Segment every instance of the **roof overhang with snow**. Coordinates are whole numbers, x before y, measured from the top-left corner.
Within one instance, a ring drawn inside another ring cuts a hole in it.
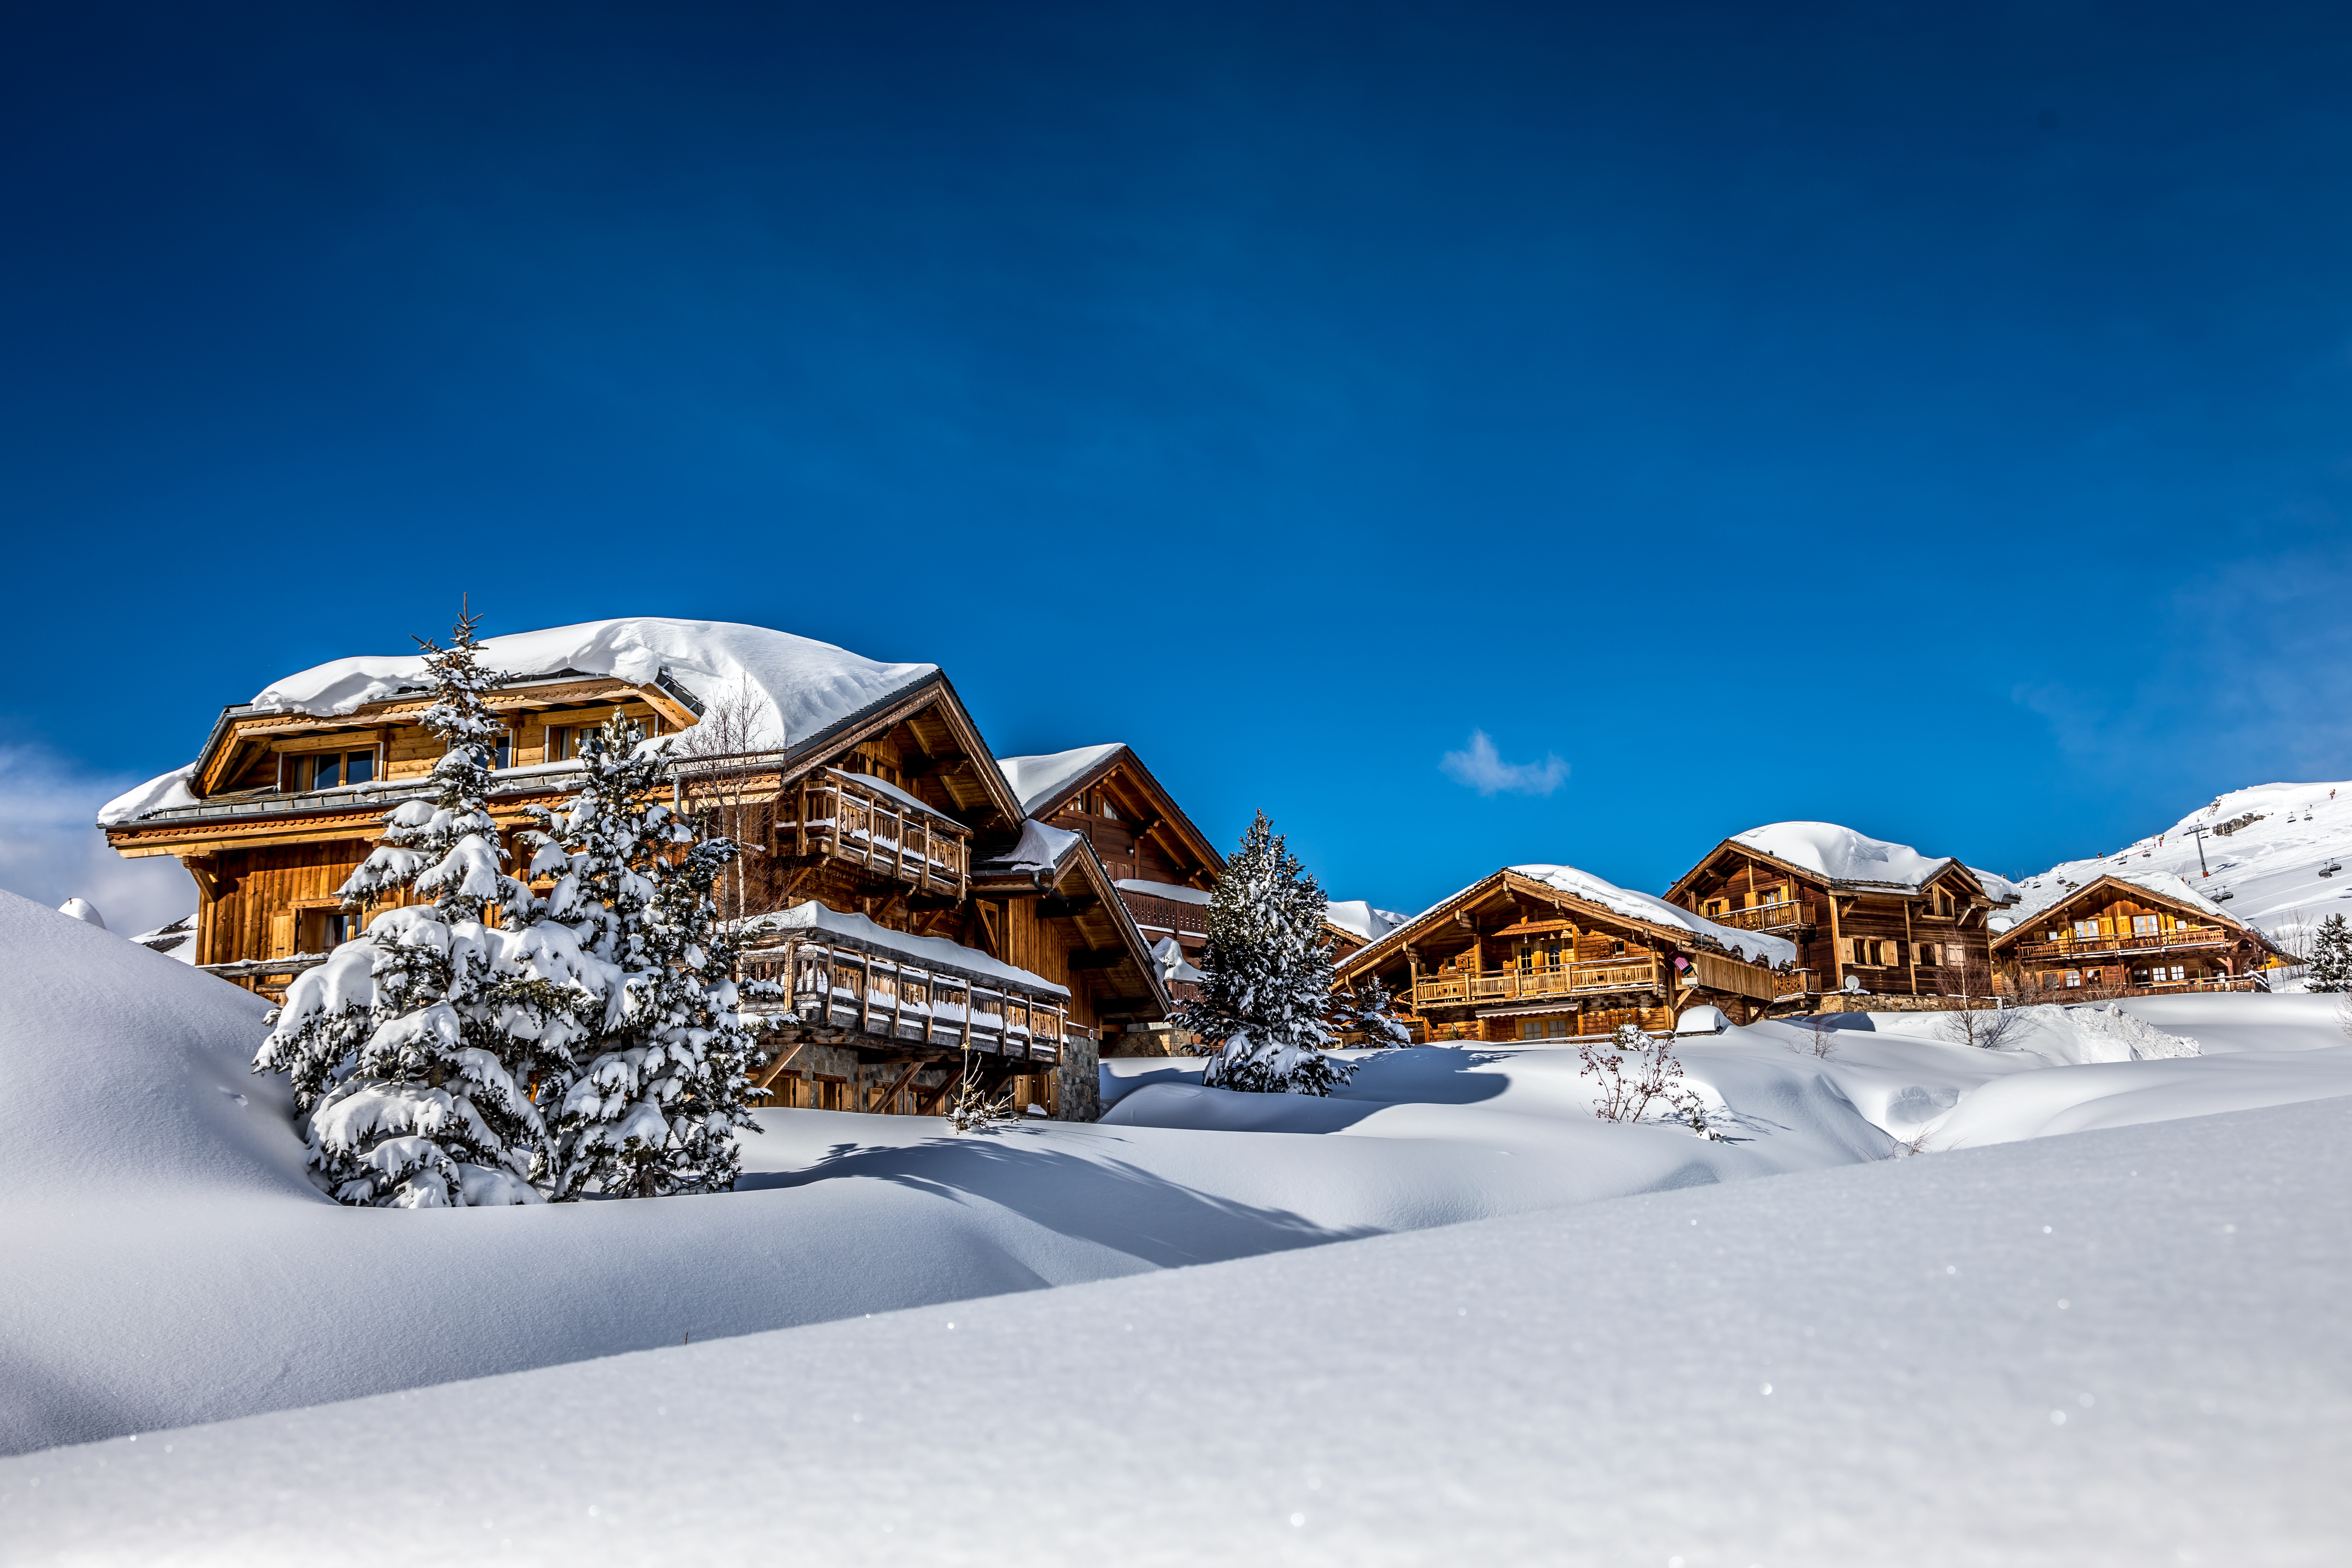
[[[1155,832],[1176,840],[1182,852],[1177,858],[1189,858],[1213,876],[1223,873],[1222,855],[1135,753],[1124,743],[1109,742],[1050,754],[1001,759],[999,765],[1029,816],[1045,820],[1070,806],[1090,790],[1109,784],[1114,794],[1127,796],[1121,809],[1136,811],[1132,822],[1139,837]]]
[[[1020,837],[1012,847],[973,864],[969,886],[975,899],[1036,898],[1038,918],[1075,920],[1085,941],[1074,951],[1074,961],[1087,964],[1087,972],[1118,983],[1122,990],[1090,996],[1097,1017],[1111,1016],[1137,1023],[1166,1019],[1174,1006],[1151,947],[1095,851],[1083,836],[1032,819],[1023,822]]]
[[[1797,880],[1841,896],[1874,895],[1908,900],[1927,899],[1939,881],[1953,892],[1998,907],[2003,900],[1995,897],[1968,866],[1955,858],[1921,858],[1915,876],[1879,879],[1834,875],[1822,866],[1804,863],[1736,836],[1722,840],[1669,888],[1664,896],[1669,901],[1693,896],[1694,889],[1704,883],[1709,873],[1729,862],[1746,861],[1765,865]]]

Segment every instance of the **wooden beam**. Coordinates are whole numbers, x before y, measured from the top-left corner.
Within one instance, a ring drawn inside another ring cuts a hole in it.
[[[1098,900],[1094,894],[1081,894],[1073,896],[1055,895],[1041,899],[1036,909],[1036,916],[1041,920],[1077,918],[1097,905]]]
[[[887,1109],[897,1097],[928,1063],[920,1060],[908,1063],[905,1072],[875,1101],[874,1110],[887,1114]]]
[[[1066,957],[1067,967],[1074,972],[1110,969],[1132,956],[1123,948],[1110,948],[1073,950]]]
[[[814,1041],[803,1040],[793,1047],[791,1051],[782,1055],[754,1081],[754,1087],[764,1091],[771,1088],[783,1073],[793,1061]]]

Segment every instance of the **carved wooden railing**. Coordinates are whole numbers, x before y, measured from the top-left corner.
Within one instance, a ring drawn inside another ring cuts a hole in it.
[[[966,896],[970,874],[969,830],[940,812],[917,807],[864,784],[855,775],[828,769],[804,781],[782,807],[776,830],[779,848],[793,854],[820,854],[959,900]]]
[[[1417,981],[1412,987],[1413,1005],[1510,1001],[1592,993],[1664,988],[1664,965],[1655,958],[1594,961],[1477,974],[1459,973],[1435,975]]]
[[[2225,928],[2180,926],[2171,931],[2147,934],[2107,934],[2087,937],[2063,936],[2059,942],[2018,942],[2011,952],[2021,960],[2084,961],[2109,955],[2155,952],[2171,948],[2228,946],[2236,941],[2236,933]]]
[[[1131,891],[1121,888],[1118,894],[1139,926],[1205,936],[1208,930],[1208,906]]]
[[[1803,900],[1787,900],[1745,909],[1727,910],[1720,913],[1703,914],[1702,918],[1716,924],[1734,929],[1760,931],[1785,930],[1819,923]]]
[[[1048,1063],[1059,1061],[1064,1037],[1073,1031],[1061,1001],[939,965],[923,965],[869,948],[851,939],[829,932],[823,940],[803,940],[745,952],[741,965],[748,977],[772,980],[789,988],[789,1002],[746,1002],[742,1011],[817,1028],[843,1029],[944,1050],[968,1050]]]

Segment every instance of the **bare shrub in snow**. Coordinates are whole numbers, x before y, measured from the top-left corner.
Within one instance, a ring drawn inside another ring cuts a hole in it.
[[[1939,1026],[1943,1037],[1955,1043],[1983,1049],[2000,1049],[2015,1038],[2024,1026],[2024,1017],[2019,1010],[1996,1004],[1981,1007],[1968,1005],[1944,1015]]]
[[[984,1092],[974,1071],[975,1061],[969,1051],[964,1052],[962,1072],[957,1089],[944,1113],[953,1131],[961,1134],[1013,1123],[1020,1120],[1013,1109],[1011,1089],[992,1099]]]
[[[754,790],[754,775],[747,771],[730,771],[723,763],[782,743],[782,738],[771,735],[764,698],[746,676],[709,699],[697,722],[676,737],[672,753],[688,764],[680,773],[684,794],[697,810],[708,816],[708,832],[738,845],[739,858],[723,868],[714,894],[730,934],[739,934],[748,906],[747,867],[739,855],[746,847],[755,850],[765,835],[761,829],[764,798]]]
[[[1826,1059],[1832,1056],[1837,1047],[1836,1031],[1828,1014],[1817,1012],[1799,1018],[1796,1023],[1807,1031],[1807,1038],[1794,1047],[1801,1053],[1809,1053],[1817,1058]]]
[[[1217,884],[1210,908],[1202,996],[1180,1009],[1176,1024],[1198,1036],[1213,1049],[1203,1074],[1203,1084],[1237,1090],[1327,1095],[1351,1076],[1352,1066],[1328,1055],[1333,965],[1323,926],[1328,900],[1260,812]]]

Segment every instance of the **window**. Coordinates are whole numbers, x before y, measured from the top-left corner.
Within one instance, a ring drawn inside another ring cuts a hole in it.
[[[2079,941],[2095,941],[2099,935],[2099,922],[2095,920],[2074,921],[2072,928],[2074,938]]]
[[[2183,982],[2186,977],[2185,965],[2176,964],[2169,967],[2169,979],[2173,982]]]
[[[1726,912],[1726,905],[1723,900],[1711,900],[1705,904],[1704,912],[1708,917],[1717,916]]]
[[[1549,1019],[1522,1019],[1519,1026],[1518,1037],[1523,1040],[1565,1039],[1570,1037],[1570,1020],[1562,1018]]]
[[[373,782],[375,772],[375,752],[371,750],[348,753],[345,763],[345,778],[347,783],[357,785]]]
[[[546,731],[545,760],[550,763],[569,760],[572,756],[572,731],[569,728],[559,726],[549,726]]]
[[[341,756],[327,752],[313,759],[312,767],[311,789],[323,790],[335,787],[341,783]]]
[[[2083,983],[2082,972],[2078,970],[2070,970],[2065,973],[2065,985],[2069,988],[2079,988]]]
[[[2132,931],[2134,935],[2156,935],[2158,930],[2158,920],[2155,914],[2132,916]]]
[[[492,767],[501,771],[513,766],[513,735],[511,731],[499,731],[494,742]]]

